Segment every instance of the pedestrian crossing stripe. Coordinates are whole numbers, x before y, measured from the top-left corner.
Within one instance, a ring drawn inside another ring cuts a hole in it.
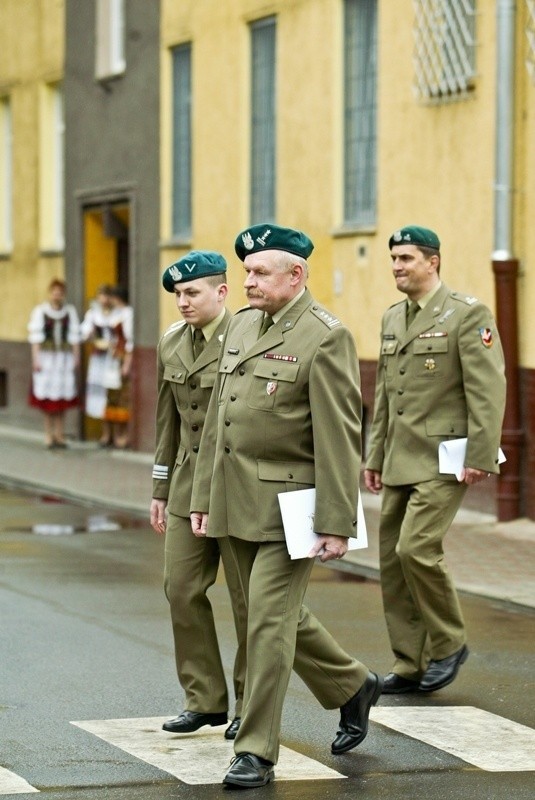
[[[25,779],[7,769],[0,766],[0,795],[20,794],[25,793],[39,792],[39,790],[30,785]]]
[[[170,718],[166,717],[81,721],[71,723],[147,763],[174,776],[184,783],[193,785],[210,784],[220,784],[234,755],[233,743],[224,739],[225,726],[205,728],[190,734],[172,734],[162,731],[162,723]],[[276,780],[316,780],[345,779],[345,776],[312,759],[281,745],[279,761],[275,768]]]
[[[485,771],[513,772],[535,770],[535,730],[499,716],[474,707],[431,707],[381,706],[371,710],[370,719],[385,726],[451,754]]]

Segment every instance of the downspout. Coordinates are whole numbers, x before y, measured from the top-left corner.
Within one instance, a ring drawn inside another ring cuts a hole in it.
[[[512,246],[514,152],[515,38],[516,7],[515,0],[497,0],[497,11],[496,116],[495,171],[494,200],[494,248],[492,256],[492,265],[495,281],[496,316],[505,356],[507,385],[506,404],[502,435],[502,444],[507,460],[497,481],[497,516],[499,521],[508,521],[520,517],[520,465],[523,434],[521,428],[519,385],[517,291],[519,263],[513,254]]]

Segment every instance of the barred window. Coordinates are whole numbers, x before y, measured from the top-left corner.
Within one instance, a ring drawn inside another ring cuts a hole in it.
[[[429,102],[439,102],[462,99],[474,88],[476,44],[475,35],[476,0],[413,0],[415,9],[415,52],[416,92],[420,99]]]
[[[528,42],[526,64],[530,77],[535,84],[535,0],[526,0],[528,16],[526,28],[526,34]]]

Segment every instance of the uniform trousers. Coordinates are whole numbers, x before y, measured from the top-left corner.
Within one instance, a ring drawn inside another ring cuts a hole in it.
[[[233,557],[226,539],[219,540],[195,537],[192,532],[190,519],[168,514],[165,546],[164,589],[170,605],[178,679],[185,693],[185,710],[203,713],[223,713],[229,710],[227,686],[215,627],[212,605],[205,592],[215,583],[220,563],[222,559],[231,600],[238,645],[234,664],[233,679],[236,700],[235,715],[240,717],[245,677],[246,635],[246,609],[245,600]]]
[[[381,587],[386,621],[392,649],[396,658],[393,668],[394,673],[411,680],[418,680],[426,669],[429,659],[440,660],[458,651],[466,642],[465,626],[457,592],[444,560],[443,540],[463,499],[467,486],[453,481],[432,480],[416,484],[400,486],[384,486],[379,530]]]
[[[369,673],[367,667],[348,655],[302,603],[315,559],[290,560],[285,542],[252,542],[229,537],[247,600],[248,608],[247,637],[247,665],[242,720],[234,745],[235,753],[249,752],[275,763],[278,759],[281,722],[283,703],[293,667],[324,708],[333,709],[342,706],[361,688]]]

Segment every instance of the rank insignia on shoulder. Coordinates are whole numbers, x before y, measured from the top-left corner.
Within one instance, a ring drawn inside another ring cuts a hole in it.
[[[294,363],[298,361],[298,359],[296,356],[288,355],[277,353],[266,353],[262,355],[264,359],[269,359]]]
[[[493,337],[492,330],[489,328],[479,328],[479,332],[483,345],[487,348],[491,348],[494,342]]]
[[[329,328],[335,327],[341,324],[339,320],[327,311],[324,309],[317,306],[312,306],[311,310],[314,315],[325,323]]]

